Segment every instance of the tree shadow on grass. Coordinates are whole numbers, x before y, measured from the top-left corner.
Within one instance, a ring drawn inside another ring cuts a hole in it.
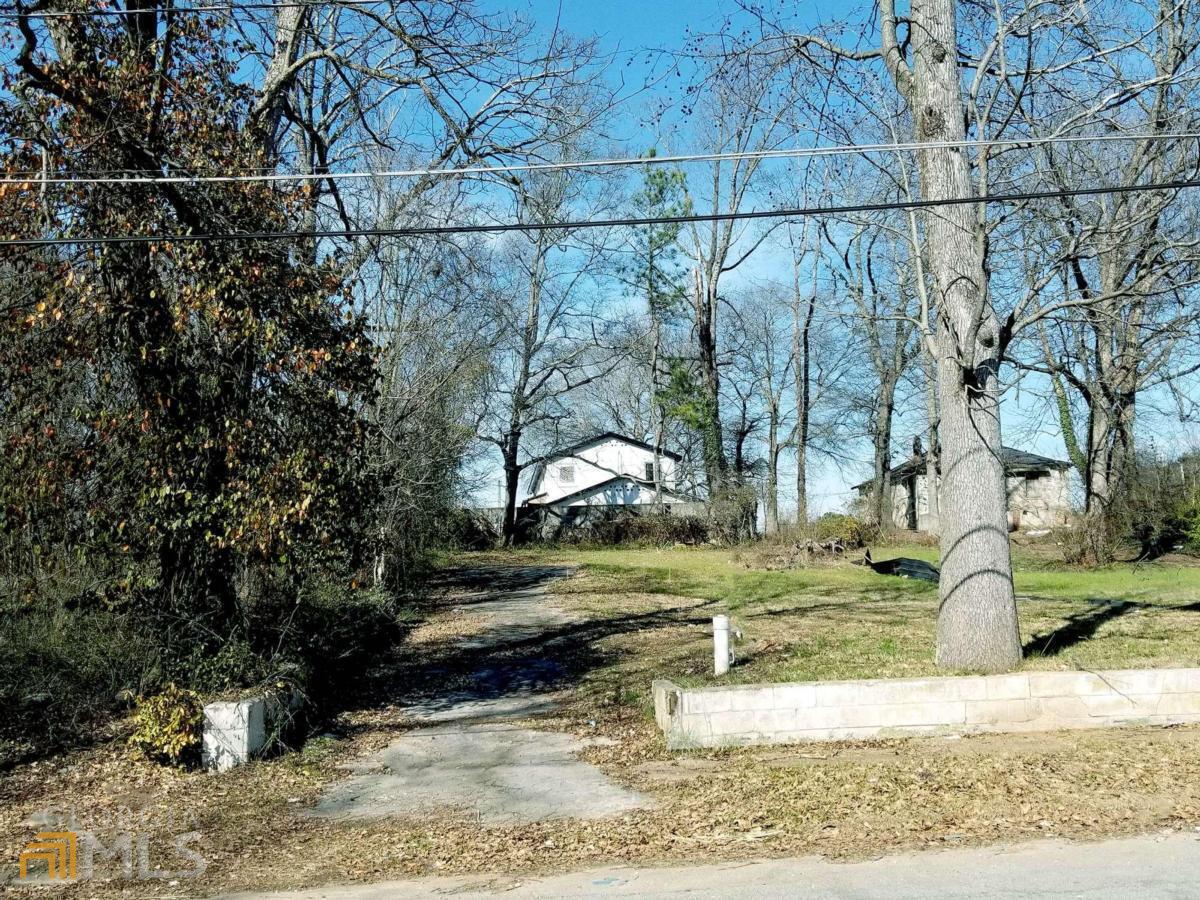
[[[1091,639],[1104,624],[1122,616],[1135,609],[1143,608],[1145,604],[1122,600],[1088,599],[1094,607],[1068,616],[1064,624],[1050,631],[1034,635],[1026,642],[1022,649],[1025,656],[1048,657],[1056,656],[1068,649]]]
[[[392,658],[363,676],[354,692],[345,696],[340,712],[397,706],[418,713],[425,722],[450,721],[466,724],[476,716],[485,719],[532,716],[552,708],[542,700],[585,679],[593,671],[619,663],[628,653],[603,644],[609,637],[683,626],[704,627],[712,620],[705,610],[722,602],[714,599],[639,613],[624,613],[588,619],[548,620],[529,625],[508,625],[465,638],[454,636],[418,647],[399,646]],[[440,582],[451,594],[431,603],[431,607],[451,605],[485,615],[492,609],[522,602],[554,607],[554,583],[576,570],[571,566],[487,567],[446,573]]]

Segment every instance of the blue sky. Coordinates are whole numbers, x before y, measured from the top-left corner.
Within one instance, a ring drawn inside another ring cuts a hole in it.
[[[668,67],[666,57],[645,51],[681,49],[691,35],[717,32],[727,17],[733,17],[734,27],[753,26],[752,20],[731,0],[493,0],[497,8],[520,11],[534,20],[542,31],[552,29],[556,22],[569,33],[598,37],[602,53],[619,53],[609,70],[611,82],[623,84],[623,92],[630,98],[616,118],[614,138],[620,143],[619,152],[630,155],[641,154],[655,139],[644,125],[642,114],[650,104],[678,85],[669,79],[640,91],[646,79]],[[1018,390],[1007,391],[1002,406],[1005,444],[1064,459],[1065,449],[1055,414],[1046,401],[1045,387],[1028,378]],[[850,497],[849,486],[866,476],[870,449],[865,444],[849,449],[848,455],[862,462],[840,470],[831,464],[810,473],[810,507],[817,513],[842,508]],[[759,0],[765,8],[786,10],[797,28],[838,19],[869,21],[866,4],[850,0],[805,3],[788,0]],[[1170,416],[1149,414],[1139,422],[1144,437],[1152,437],[1164,451],[1198,443],[1196,430],[1171,421]],[[765,245],[742,274],[736,272],[729,280],[731,288],[748,275],[758,278],[772,275],[774,269],[787,270],[789,263]],[[921,426],[919,407],[901,421],[893,447],[896,462],[907,455],[913,431]],[[785,461],[781,478],[785,491],[780,503],[785,509],[794,502],[794,489],[787,495],[793,477]],[[495,499],[495,484],[486,484],[478,497],[484,502]],[[1005,373],[1009,379],[1014,373],[1010,367]],[[670,146],[672,153],[684,149]]]
[[[658,47],[676,48],[682,45],[688,29],[701,32],[717,27],[725,15],[739,13],[736,3],[718,0],[560,0],[529,0],[527,7],[538,22],[549,25],[558,17],[566,30],[579,34],[592,34],[602,38],[607,47],[631,50]]]
[[[556,25],[578,36],[597,36],[602,53],[620,53],[610,69],[613,84],[622,83],[628,113],[616,117],[615,139],[627,145],[619,150],[630,155],[641,153],[654,139],[643,125],[642,113],[648,106],[678,85],[671,78],[643,91],[644,83],[669,68],[667,59],[651,50],[676,50],[686,45],[689,35],[717,32],[729,16],[734,17],[734,28],[754,24],[733,2],[718,0],[524,0],[515,4],[495,0],[498,8],[523,11],[545,32]],[[810,508],[816,513],[843,508],[852,495],[849,486],[863,479],[869,470],[869,446],[864,443],[843,451],[861,462],[840,468],[830,465],[810,464],[809,482]],[[745,266],[726,277],[724,283],[732,290],[749,278],[767,278],[788,272],[791,262],[769,245],[762,246]],[[857,4],[838,0],[832,3],[785,3],[792,12],[799,10],[798,20],[813,23],[847,17]],[[1023,428],[1018,446],[1056,456],[1062,456],[1061,440],[1033,421]],[[896,460],[906,456],[913,431],[921,427],[921,412],[919,406],[897,423]],[[495,503],[501,478],[497,459],[494,471],[490,463],[476,500],[482,503]],[[785,511],[794,504],[794,465],[785,458],[781,464],[781,507]],[[673,153],[684,149],[672,146]]]

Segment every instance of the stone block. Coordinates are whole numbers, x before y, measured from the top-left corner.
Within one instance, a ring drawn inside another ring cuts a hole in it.
[[[301,705],[302,699],[298,693],[290,691],[271,692],[237,701],[218,702],[205,705],[202,738],[202,763],[205,768],[222,771],[245,763],[282,741]]]
[[[965,704],[965,720],[966,724],[991,725],[1004,725],[1030,722],[1040,715],[1040,707],[1039,702],[1028,698],[1005,699],[970,701]]]
[[[755,733],[758,729],[757,724],[760,721],[757,716],[758,710],[738,709],[728,711],[713,713],[706,718],[712,736],[724,735],[749,734]]]
[[[1103,679],[1113,693],[1128,695],[1156,695],[1162,693],[1164,689],[1165,677],[1168,673],[1164,670],[1127,670],[1123,671],[1106,672],[1101,675]],[[1186,687],[1185,690],[1191,690],[1200,689],[1200,682],[1194,687]]]
[[[755,685],[682,691],[666,682],[677,693],[679,706],[664,727],[670,746],[714,746],[820,740],[849,740],[905,735],[1073,729],[1135,723],[1200,722],[1200,669],[1128,670],[1095,673],[1071,671],[1014,673],[1009,675]],[[656,720],[667,692],[656,683]]]
[[[731,704],[732,708],[742,710],[768,710],[776,708],[774,686],[768,685],[748,687],[738,687],[729,689]]]
[[[1155,715],[1161,694],[1143,695],[1120,694],[1115,692],[1104,695],[1088,695],[1080,698],[1090,716],[1109,717],[1143,717]]]
[[[794,730],[798,727],[806,711],[794,709],[775,709],[773,710],[759,710],[754,713],[754,732],[766,735]]]
[[[728,689],[709,689],[707,690],[691,690],[682,692],[682,705],[684,714],[703,714],[726,711],[732,708],[735,695]]]
[[[202,761],[205,768],[224,771],[247,762],[264,748],[267,736],[266,719],[266,702],[264,698],[258,697],[242,701],[218,702],[205,705],[203,730]]]
[[[1158,673],[1161,679],[1161,691],[1167,693],[1200,692],[1200,669],[1196,668],[1176,669],[1160,670]]]
[[[1081,697],[1077,696],[1038,697],[1039,714],[1037,720],[1046,724],[1049,728],[1066,727],[1063,723],[1072,721],[1087,720],[1091,718],[1089,710]]]
[[[798,730],[817,729],[873,728],[877,729],[924,725],[939,726],[964,723],[965,719],[965,701],[944,701],[924,703],[903,703],[866,706],[818,707],[797,711]]]
[[[817,690],[814,684],[791,683],[773,686],[775,709],[795,709],[814,707],[817,701]]]
[[[815,682],[815,705],[819,707],[844,707],[861,705],[869,703],[870,691],[875,682],[869,681],[850,681],[846,682]]]
[[[1102,694],[1110,692],[1112,688],[1099,675],[1088,672],[1030,672],[1026,674],[1029,683],[1030,697],[1080,697],[1087,694]]]
[[[652,682],[652,691],[656,725],[665,732],[671,730],[671,721],[679,702],[680,689],[671,681],[664,679],[657,679]]]
[[[982,679],[985,683],[985,698],[989,700],[1013,700],[1030,698],[1030,688],[1028,676],[1023,673],[1019,674],[988,676]]]
[[[1153,708],[1150,714],[1161,716],[1175,717],[1184,716],[1200,716],[1200,692],[1196,693],[1166,693],[1153,698]],[[1150,698],[1137,698],[1148,706]]]
[[[975,678],[961,678],[950,676],[944,678],[899,678],[894,680],[880,679],[863,682],[857,693],[857,706],[888,706],[895,703],[937,703],[959,700],[983,699],[985,695],[982,680]],[[823,695],[818,694],[818,702],[823,701]]]
[[[816,704],[824,706],[881,706],[885,705],[931,703],[969,699],[983,699],[985,689],[981,679],[976,678],[951,676],[936,678],[884,680],[822,684],[816,685]]]

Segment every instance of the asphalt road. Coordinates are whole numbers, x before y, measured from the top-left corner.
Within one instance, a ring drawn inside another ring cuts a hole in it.
[[[961,898],[1092,898],[1154,900],[1161,898],[1200,898],[1200,834],[1173,834],[1081,844],[1041,842],[998,848],[949,850],[891,856],[860,863],[833,863],[814,858],[782,859],[757,862],[649,868],[617,867],[546,876],[478,876],[444,877],[341,886],[287,893],[236,895],[239,900],[391,900],[445,896],[461,900],[468,898],[725,898],[843,900],[957,900]]]

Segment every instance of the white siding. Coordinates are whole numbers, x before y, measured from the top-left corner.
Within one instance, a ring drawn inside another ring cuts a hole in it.
[[[560,498],[600,484],[619,475],[647,481],[647,466],[654,463],[654,452],[616,439],[608,439],[602,442],[578,451],[573,456],[554,459],[547,462],[538,492],[537,502],[549,504]],[[617,485],[617,493],[633,493],[633,498],[626,500],[615,499],[614,503],[649,503],[653,491],[638,490],[636,485]],[[675,486],[675,461],[668,456],[660,456],[664,487],[673,490]],[[580,504],[605,502],[596,498],[580,498]]]

